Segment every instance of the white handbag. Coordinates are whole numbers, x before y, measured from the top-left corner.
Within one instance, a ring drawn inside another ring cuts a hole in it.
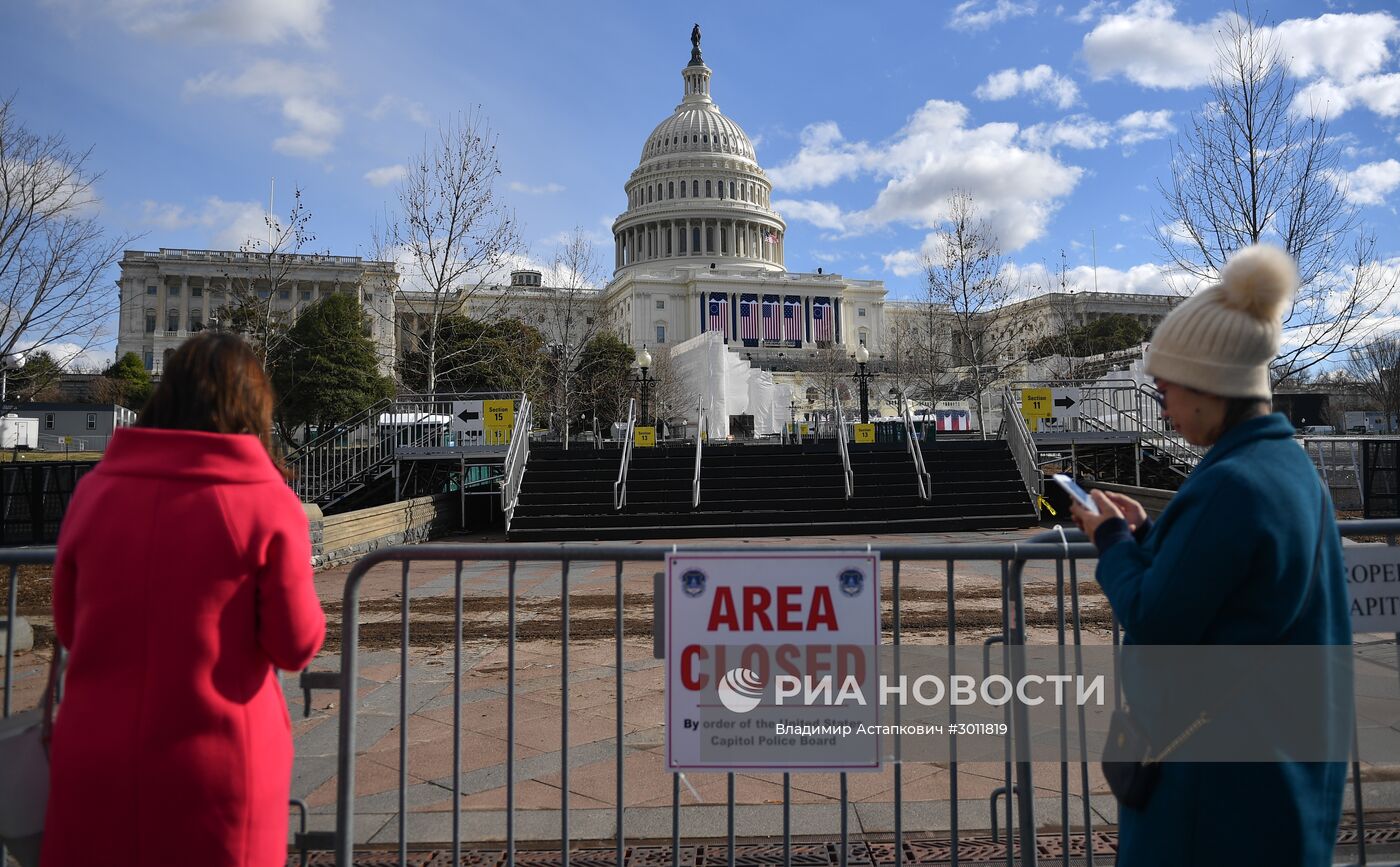
[[[37,867],[49,789],[49,768],[48,745],[52,724],[55,690],[61,675],[64,654],[61,647],[57,647],[50,665],[41,707],[0,719],[0,766],[6,770],[0,776],[0,842],[23,867]]]

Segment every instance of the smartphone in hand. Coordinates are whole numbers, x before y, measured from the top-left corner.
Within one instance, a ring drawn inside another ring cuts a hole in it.
[[[1095,515],[1099,515],[1099,508],[1088,492],[1067,475],[1062,473],[1053,474],[1052,479],[1058,483],[1071,497],[1075,501],[1085,509]]]

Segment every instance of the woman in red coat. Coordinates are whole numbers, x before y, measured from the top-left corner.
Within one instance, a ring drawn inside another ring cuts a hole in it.
[[[205,332],[188,340],[168,360],[161,383],[134,427],[117,431],[101,463],[79,483],[62,525],[54,574],[53,604],[56,634],[72,655],[51,745],[51,785],[41,863],[47,867],[102,865],[283,865],[287,856],[288,805],[293,747],[287,708],[275,669],[301,670],[314,658],[324,638],[325,619],[314,591],[308,525],[303,509],[269,451],[273,397],[269,381],[246,343],[231,334]]]

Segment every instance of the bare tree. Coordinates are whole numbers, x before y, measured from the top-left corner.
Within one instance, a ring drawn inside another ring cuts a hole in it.
[[[581,227],[575,227],[558,246],[549,267],[551,286],[515,296],[509,303],[522,319],[535,325],[544,333],[550,355],[549,381],[544,392],[548,396],[546,405],[567,448],[572,423],[587,407],[587,396],[578,381],[589,373],[581,370],[590,342],[604,330],[598,290],[602,269],[593,244]]]
[[[686,390],[671,356],[671,349],[668,345],[649,348],[653,360],[649,375],[654,379],[650,386],[649,399],[656,417],[664,420],[676,417],[694,421],[698,408],[697,394]]]
[[[1374,238],[1360,228],[1358,217],[1338,182],[1339,151],[1318,105],[1299,115],[1295,82],[1289,77],[1276,36],[1253,19],[1249,7],[1230,18],[1217,38],[1217,53],[1206,107],[1192,115],[1190,127],[1175,141],[1171,181],[1158,183],[1164,202],[1155,216],[1156,231],[1168,265],[1202,282],[1215,281],[1229,255],[1245,246],[1265,242],[1279,245],[1297,260],[1302,285],[1285,319],[1283,349],[1271,366],[1275,380],[1320,364],[1366,336],[1373,326],[1371,316],[1388,298],[1397,282],[1382,269],[1365,267],[1374,260]]]
[[[1065,252],[1061,249],[1059,261],[1051,274],[1052,284],[1048,299],[1049,311],[1045,319],[1046,333],[1033,337],[1031,354],[1044,356],[1043,361],[1048,379],[1052,381],[1072,381],[1081,377],[1085,369],[1080,350],[1075,341],[1077,325],[1075,319],[1068,275],[1069,271]]]
[[[286,346],[294,302],[280,305],[281,293],[295,282],[294,275],[297,270],[315,262],[323,256],[302,253],[316,239],[310,228],[311,213],[304,202],[301,189],[294,189],[294,203],[285,223],[273,214],[271,204],[264,220],[267,232],[266,237],[246,239],[240,250],[256,264],[245,277],[225,274],[228,301],[215,312],[220,325],[243,335],[264,365],[275,363],[282,353],[292,347]]]
[[[1387,432],[1393,432],[1393,419],[1400,410],[1400,337],[1392,333],[1376,337],[1354,348],[1349,352],[1345,367],[1346,371],[1361,390],[1385,416]]]
[[[937,232],[934,252],[925,257],[925,303],[943,307],[952,343],[950,367],[966,368],[961,375],[977,405],[978,424],[983,438],[987,436],[984,415],[984,393],[1022,353],[1025,331],[1024,319],[1016,310],[1004,310],[1017,292],[1003,270],[1000,244],[987,223],[978,216],[972,194],[958,189],[950,197],[948,221]]]
[[[375,259],[401,261],[405,274],[397,311],[409,325],[399,329],[404,363],[421,365],[420,377],[429,393],[435,391],[439,374],[454,365],[454,355],[472,351],[468,346],[447,347],[442,339],[442,318],[470,306],[475,319],[494,319],[503,296],[484,291],[520,248],[515,216],[497,197],[496,185],[500,172],[496,135],[479,109],[446,122],[409,162],[407,174],[397,190],[398,213],[373,232]]]
[[[78,354],[97,343],[104,334],[104,322],[118,305],[118,294],[112,291],[106,275],[133,237],[105,235],[97,220],[94,187],[100,176],[86,168],[91,151],[73,151],[62,135],[38,136],[25,128],[16,115],[12,98],[0,102],[0,356],[51,348],[60,342],[78,343]]]
[[[850,399],[852,389],[849,383],[854,366],[841,345],[835,345],[815,350],[813,357],[803,365],[804,398],[810,406],[824,408],[824,417],[834,422],[836,403],[838,397],[844,410],[850,413],[851,407]]]
[[[887,303],[885,312],[888,325],[884,339],[885,355],[879,370],[881,387],[900,413],[906,402],[924,399],[927,373],[934,371],[938,374],[933,383],[938,387],[946,387],[941,363],[930,366],[928,360],[938,361],[940,357],[928,351],[930,344],[925,335],[928,331],[929,322],[922,307],[895,312]]]

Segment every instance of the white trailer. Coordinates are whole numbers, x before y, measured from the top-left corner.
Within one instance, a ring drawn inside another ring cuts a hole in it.
[[[39,420],[32,418],[21,418],[11,412],[0,419],[0,449],[35,449],[38,445],[38,438]]]

